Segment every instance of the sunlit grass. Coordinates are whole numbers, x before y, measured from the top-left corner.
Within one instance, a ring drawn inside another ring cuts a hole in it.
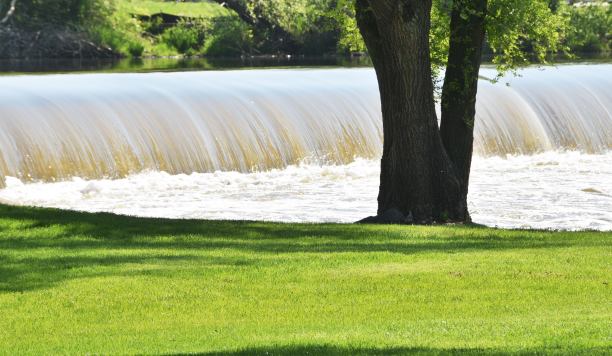
[[[254,222],[192,221],[130,218],[105,214],[86,214],[53,210],[0,206],[0,354],[170,354],[175,353],[268,354],[386,354],[456,352],[506,353],[535,352],[602,354],[612,351],[612,293],[612,233],[513,231],[473,227],[435,227],[281,224]]]

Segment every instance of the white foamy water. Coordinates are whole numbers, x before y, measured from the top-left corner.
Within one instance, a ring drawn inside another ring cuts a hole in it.
[[[326,166],[305,164],[259,173],[218,172],[171,175],[163,172],[143,173],[116,180],[95,180],[87,181],[77,178],[65,182],[22,184],[17,178],[7,178],[7,188],[0,191],[0,199],[10,203],[71,209],[94,212],[102,211],[131,215],[149,217],[259,220],[295,222],[352,222],[375,213],[379,174],[379,161],[359,159],[350,164]],[[589,155],[576,152],[557,153],[549,152],[544,154],[487,158],[475,157],[469,199],[471,213],[475,222],[493,226],[516,228],[577,229],[612,230],[612,153]]]

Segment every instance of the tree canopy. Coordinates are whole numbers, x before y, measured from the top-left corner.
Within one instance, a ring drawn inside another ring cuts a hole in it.
[[[485,54],[503,71],[532,62],[545,62],[549,56],[560,52],[569,53],[564,41],[570,30],[570,10],[567,4],[559,4],[556,11],[550,10],[550,0],[535,0],[531,1],[517,0],[489,0],[488,5],[486,27],[486,41],[485,50],[490,52]],[[449,47],[450,27],[450,17],[453,4],[453,0],[434,0],[431,9],[431,20],[430,39],[431,61],[435,73],[447,63]],[[351,50],[365,50],[365,45],[359,32],[355,18],[354,0],[338,0],[333,17],[341,24],[342,31],[341,44]],[[465,8],[462,16],[469,16],[469,9]]]

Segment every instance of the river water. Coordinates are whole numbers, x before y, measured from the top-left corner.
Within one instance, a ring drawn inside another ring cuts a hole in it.
[[[375,213],[379,169],[378,160],[382,144],[380,108],[374,72],[368,68],[349,69],[290,69],[204,72],[121,74],[73,74],[0,77],[0,173],[6,187],[0,191],[0,200],[10,203],[158,217],[264,220],[303,222],[349,222]],[[612,65],[593,65],[565,65],[548,69],[531,68],[523,70],[520,77],[507,76],[495,83],[482,79],[479,90],[473,170],[469,199],[473,221],[499,227],[612,230]],[[496,72],[485,68],[480,75],[493,78]]]

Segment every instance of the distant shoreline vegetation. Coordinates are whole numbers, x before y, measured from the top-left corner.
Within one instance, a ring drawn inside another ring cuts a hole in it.
[[[364,47],[354,23],[350,2],[330,0],[237,0],[231,2],[239,6],[224,6],[215,1],[109,0],[59,0],[51,2],[42,2],[34,0],[17,0],[14,13],[0,28],[0,59],[68,58],[104,58],[195,57],[257,58],[266,55],[320,56],[362,54]],[[563,31],[565,53],[586,53],[609,57],[612,20],[612,8],[606,1],[595,2],[588,6],[576,6],[553,0],[540,0],[549,2],[550,8],[566,20],[566,27]],[[9,10],[11,0],[0,0],[0,18]],[[490,55],[495,53],[487,46],[484,52]],[[524,42],[524,46],[529,49],[530,43]]]
[[[58,73],[81,72],[107,72],[111,73],[134,72],[185,71],[196,70],[228,70],[262,68],[350,67],[357,68],[372,67],[371,59],[366,55],[360,56],[334,55],[319,56],[291,55],[277,55],[225,57],[183,56],[155,57],[149,56],[135,58],[126,57],[110,58],[66,58],[0,59],[0,76],[25,73],[53,74]],[[553,59],[549,62],[554,65],[584,63],[612,63],[612,58],[607,55],[579,54],[572,58],[558,57]],[[483,60],[483,66],[495,66],[486,56]]]

